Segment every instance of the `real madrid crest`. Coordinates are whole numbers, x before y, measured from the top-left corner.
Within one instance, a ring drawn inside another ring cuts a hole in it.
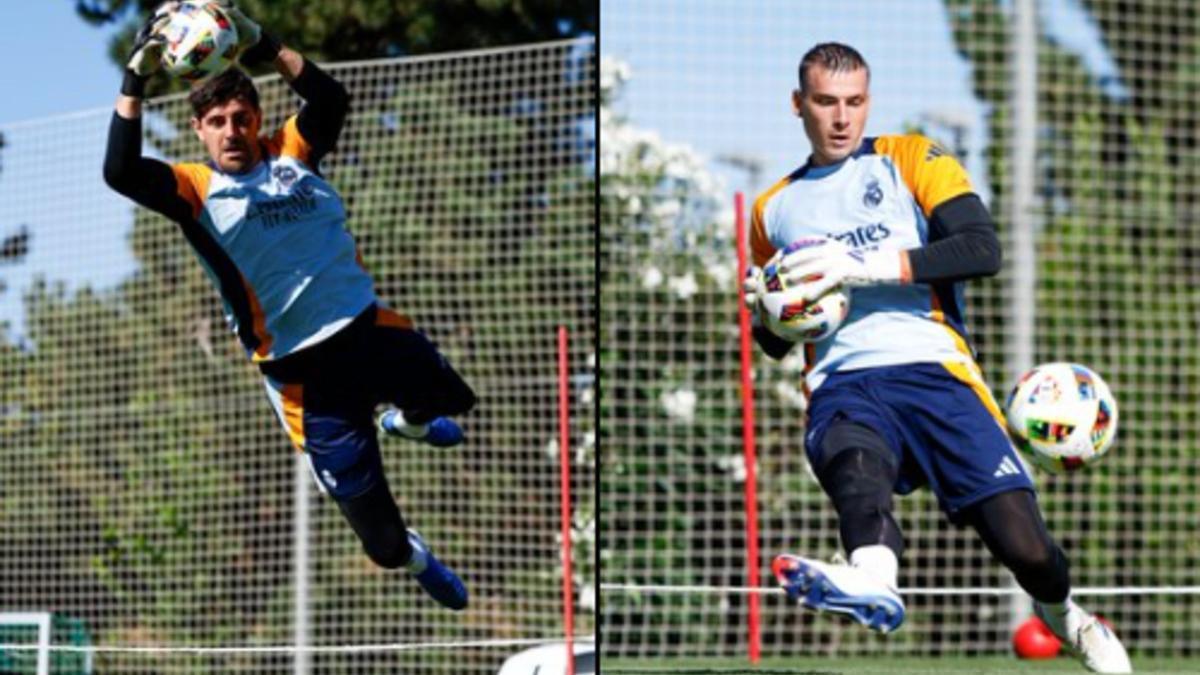
[[[877,207],[882,203],[883,197],[883,192],[879,182],[876,178],[871,178],[867,183],[865,192],[863,196],[863,204],[868,208],[873,208]]]

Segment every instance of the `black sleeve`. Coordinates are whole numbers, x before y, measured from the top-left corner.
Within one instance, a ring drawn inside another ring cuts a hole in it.
[[[315,167],[321,158],[333,149],[340,134],[349,106],[349,94],[343,85],[306,58],[300,73],[291,83],[291,87],[305,102],[297,118],[297,126],[301,135],[314,148],[309,164]]]
[[[795,343],[782,338],[776,335],[765,326],[761,325],[754,325],[752,329],[752,334],[755,341],[766,355],[775,360],[782,359],[793,347]]]
[[[999,272],[1002,260],[1002,253],[994,222],[986,207],[975,193],[967,193],[949,200],[935,208],[931,215],[929,245],[908,251],[913,283],[953,282],[994,275]]]
[[[141,118],[127,119],[114,112],[111,122],[103,171],[105,181],[113,189],[138,203],[181,223],[193,220],[190,204],[178,195],[176,177],[168,164],[142,156]]]

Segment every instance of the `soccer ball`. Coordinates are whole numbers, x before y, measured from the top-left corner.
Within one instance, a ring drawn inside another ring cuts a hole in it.
[[[171,16],[165,31],[166,44],[162,54],[163,65],[169,74],[190,81],[198,80],[218,73],[229,67],[238,56],[238,37],[236,29],[230,18],[221,7],[211,2],[183,2]]]
[[[794,288],[789,288],[779,273],[779,266],[784,256],[792,252],[805,248],[825,245],[830,240],[822,238],[803,238],[792,243],[774,255],[761,270],[762,285],[766,291],[761,300],[765,322],[770,330],[777,335],[793,342],[817,342],[830,337],[842,324],[849,312],[849,297],[841,286],[835,287],[813,302],[807,302],[799,298]]]
[[[1039,365],[1022,376],[1010,394],[1006,403],[1008,428],[1015,445],[1039,468],[1054,474],[1075,471],[1097,461],[1106,454],[1115,437],[1118,419],[1117,404],[1108,386],[1098,374],[1082,365],[1059,362]]]

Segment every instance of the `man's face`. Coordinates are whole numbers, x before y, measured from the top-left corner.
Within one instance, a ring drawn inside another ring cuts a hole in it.
[[[803,119],[805,130],[813,149],[813,164],[820,166],[836,163],[851,155],[860,145],[869,110],[868,71],[864,68],[834,73],[818,64],[806,71],[805,91],[793,91],[793,106],[796,114]]]
[[[261,123],[261,111],[245,101],[236,98],[221,104],[211,107],[199,118],[192,118],[192,126],[214,163],[225,173],[243,173],[253,168],[261,158],[257,140]]]

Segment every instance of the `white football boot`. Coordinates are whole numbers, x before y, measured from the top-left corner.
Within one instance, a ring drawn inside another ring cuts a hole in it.
[[[1091,614],[1081,608],[1072,601],[1068,600],[1068,609],[1065,613],[1059,608],[1034,601],[1034,611],[1062,641],[1064,646],[1081,661],[1086,668],[1096,673],[1132,673],[1132,666],[1125,649],[1113,631]]]
[[[787,595],[808,609],[842,614],[873,630],[883,633],[891,633],[903,623],[905,616],[905,605],[897,592],[882,580],[860,568],[840,562],[827,563],[788,554],[780,554],[773,559],[772,570]]]

